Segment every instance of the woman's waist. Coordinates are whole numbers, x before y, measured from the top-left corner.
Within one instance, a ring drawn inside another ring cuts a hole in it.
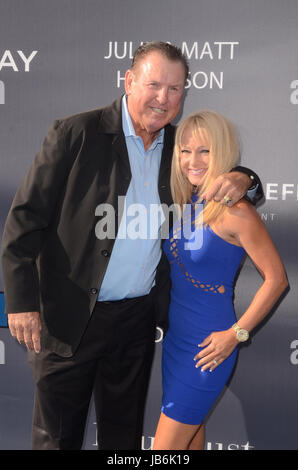
[[[211,323],[215,326],[218,325],[218,328],[222,328],[226,325],[230,326],[229,322],[235,319],[235,312],[233,302],[229,299],[224,299],[224,301],[218,302],[202,301],[202,299],[192,298],[187,297],[180,299],[172,295],[171,294],[171,299],[169,311],[169,319],[175,319],[176,323],[180,321],[183,328],[183,322],[186,322],[187,327],[199,327]]]

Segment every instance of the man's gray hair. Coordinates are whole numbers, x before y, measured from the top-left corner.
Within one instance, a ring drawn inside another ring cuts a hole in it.
[[[173,61],[180,61],[184,67],[185,71],[185,82],[187,78],[189,71],[189,66],[186,58],[183,54],[180,48],[166,42],[156,41],[151,41],[153,42],[148,42],[141,45],[138,48],[135,52],[133,57],[131,69],[135,69],[140,60],[141,60],[145,57],[150,53],[155,51],[160,53],[165,56],[168,60]]]

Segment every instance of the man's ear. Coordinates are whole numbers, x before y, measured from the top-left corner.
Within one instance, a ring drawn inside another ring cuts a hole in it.
[[[128,69],[125,74],[125,80],[124,85],[125,83],[125,89],[126,95],[130,95],[132,86],[132,82],[134,81],[134,74],[132,70],[130,69]]]

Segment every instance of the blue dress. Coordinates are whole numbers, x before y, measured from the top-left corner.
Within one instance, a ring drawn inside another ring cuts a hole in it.
[[[237,347],[229,357],[211,372],[207,370],[203,372],[195,366],[194,356],[201,350],[198,346],[210,333],[230,328],[236,320],[233,304],[233,292],[234,280],[245,252],[243,248],[229,243],[215,234],[209,226],[194,230],[194,218],[197,213],[189,203],[184,213],[182,225],[175,223],[163,247],[171,266],[171,276],[172,286],[169,313],[169,327],[163,343],[162,364],[162,379],[163,385],[162,412],[169,417],[180,422],[190,424],[200,424],[223,389],[232,372],[237,357]],[[189,230],[184,230],[189,224],[191,220],[192,238]],[[200,210],[202,205],[195,204]]]

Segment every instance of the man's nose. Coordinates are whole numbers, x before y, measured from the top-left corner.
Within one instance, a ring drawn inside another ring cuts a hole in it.
[[[165,104],[167,102],[168,98],[168,92],[167,88],[163,87],[161,87],[158,93],[158,100],[160,104]]]

